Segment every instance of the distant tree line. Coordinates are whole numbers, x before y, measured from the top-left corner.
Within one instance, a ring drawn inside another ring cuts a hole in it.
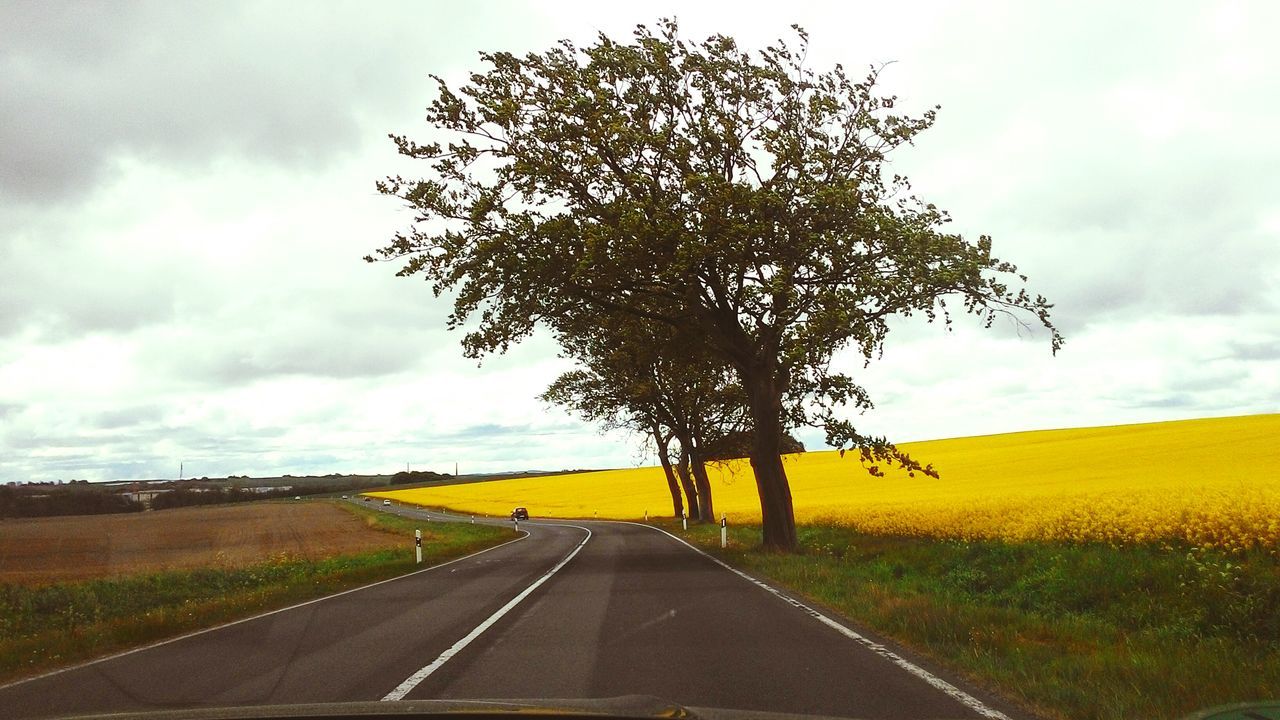
[[[196,479],[147,485],[144,491],[154,493],[148,504],[131,497],[129,488],[118,485],[98,485],[82,481],[61,484],[38,482],[0,486],[0,517],[36,517],[139,512],[148,508],[156,510],[180,507],[245,502],[259,500],[356,491],[360,488],[385,485],[383,479],[362,477],[342,479],[333,475],[333,481],[311,482],[289,486],[257,488],[223,484],[221,480]],[[448,477],[432,473],[423,473],[433,479]]]
[[[122,494],[91,487],[86,483],[74,483],[70,485],[37,484],[20,486],[0,486],[0,517],[38,517],[138,512],[144,510],[144,504]]]
[[[431,471],[402,471],[394,474],[391,479],[390,484],[394,485],[407,484],[413,484],[427,482],[434,482],[452,479],[451,475],[438,473]]]
[[[158,494],[150,501],[151,508],[155,510],[189,506],[235,503],[276,498],[284,498],[335,493],[353,489],[350,483],[330,484],[325,483],[303,486],[283,487],[258,490],[235,486],[225,487],[179,487]]]

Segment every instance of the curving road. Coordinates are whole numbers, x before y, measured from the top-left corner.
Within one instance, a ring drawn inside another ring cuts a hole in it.
[[[691,706],[867,718],[1017,718],[1017,711],[885,644],[726,567],[658,529],[635,524],[581,521],[520,523],[525,535],[504,545],[427,570],[0,688],[0,715],[9,719],[215,705],[252,705],[408,699],[602,698],[640,694]],[[455,518],[395,506],[388,511],[437,521]]]

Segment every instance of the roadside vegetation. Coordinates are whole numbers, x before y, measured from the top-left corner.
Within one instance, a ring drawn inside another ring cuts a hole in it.
[[[197,569],[133,574],[109,578],[38,585],[0,584],[0,682],[45,671],[388,578],[500,543],[515,536],[509,528],[450,523],[421,523],[340,502],[363,520],[366,526],[388,533],[388,548],[315,559],[280,552],[267,561],[239,566],[219,564]],[[415,527],[423,530],[424,564],[416,565],[411,537]]]
[[[969,541],[871,535],[835,525],[801,525],[799,554],[770,553],[760,547],[758,526],[733,526],[728,550],[719,549],[719,526],[692,525],[686,533],[670,521],[663,526],[742,569],[832,609],[1050,717],[1071,719],[1178,718],[1214,705],[1274,698],[1280,685],[1280,562],[1274,553],[1259,549],[1237,552],[1184,545]]]

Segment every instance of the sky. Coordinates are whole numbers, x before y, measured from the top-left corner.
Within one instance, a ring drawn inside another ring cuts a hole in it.
[[[482,68],[480,51],[539,52],[564,37],[585,46],[600,32],[624,40],[636,24],[676,15],[687,39],[723,32],[756,49],[787,33],[792,22],[809,30],[812,68],[886,66],[881,83],[910,112],[941,105],[936,125],[893,157],[892,171],[910,176],[918,196],[949,211],[955,232],[992,235],[997,256],[1015,263],[1050,301],[1067,345],[1054,357],[1046,335],[1001,322],[988,331],[962,315],[951,332],[915,319],[895,323],[882,356],[867,365],[850,352],[835,361],[868,388],[877,407],[855,419],[860,429],[905,441],[1000,432],[1280,411],[1280,104],[1280,54],[1273,49],[1280,6],[1272,2],[1062,3],[525,3],[0,2],[0,481],[140,479],[201,476],[394,472],[406,468],[464,472],[630,466],[652,462],[639,438],[601,433],[536,397],[568,364],[544,334],[480,363],[462,358],[459,335],[444,328],[450,304],[417,278],[395,278],[396,266],[360,260],[412,220],[397,200],[377,194],[374,181],[415,167],[397,155],[387,133],[431,137],[423,118],[435,73],[456,84]],[[820,431],[797,432],[812,450],[822,447]]]

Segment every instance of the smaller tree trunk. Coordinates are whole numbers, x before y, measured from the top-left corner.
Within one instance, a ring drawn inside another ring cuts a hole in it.
[[[663,469],[667,481],[673,504],[673,516],[677,518],[681,517],[684,509],[680,487],[669,457],[669,438],[665,437],[661,431],[655,427],[652,431],[660,463]]]
[[[699,519],[699,512],[698,493],[690,471],[690,459],[688,451],[682,445],[680,457],[676,469],[686,496],[686,505],[690,519]]]

